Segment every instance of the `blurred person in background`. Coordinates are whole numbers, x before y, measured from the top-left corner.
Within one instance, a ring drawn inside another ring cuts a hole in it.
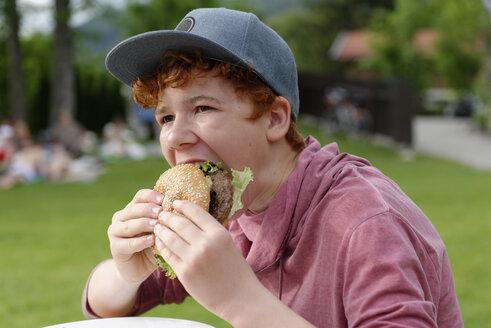
[[[34,142],[31,136],[30,130],[27,124],[24,120],[19,120],[17,119],[12,122],[13,131],[13,135],[11,140],[12,144],[17,151],[27,146],[31,146]]]
[[[53,136],[49,129],[40,135],[38,143],[41,149],[40,168],[40,173],[43,179],[50,182],[58,182],[64,180],[69,172],[70,165],[74,158],[73,153],[69,152],[61,142]]]
[[[28,184],[40,181],[57,182],[63,182],[68,178],[80,181],[87,180],[86,176],[90,176],[90,180],[102,172],[97,162],[84,160],[75,159],[75,154],[81,151],[78,144],[72,143],[75,139],[64,144],[56,138],[52,130],[47,130],[41,133],[39,139],[35,140],[31,138],[31,133],[26,123],[20,120],[15,120],[11,123],[7,122],[3,123],[0,129],[0,152],[2,160],[2,169],[0,172],[0,188],[5,190],[12,188],[20,184]],[[75,177],[75,170],[85,173]],[[76,168],[84,164],[80,170]],[[89,169],[95,171],[89,173]],[[67,147],[68,143],[73,146]],[[67,128],[65,132],[70,131]]]
[[[111,162],[112,161],[116,161],[122,159],[142,159],[146,157],[146,152],[144,147],[137,141],[135,133],[128,128],[122,117],[116,116],[114,119],[106,124],[103,129],[103,135],[100,154],[103,160]]]
[[[208,160],[239,171],[248,166],[254,173],[254,180],[247,187],[242,198],[244,208],[224,227],[202,208],[190,202],[178,201],[173,203],[174,213],[162,211],[163,194],[149,189],[139,190],[128,204],[114,214],[108,232],[112,257],[96,266],[90,275],[83,293],[82,308],[87,318],[138,315],[160,304],[181,303],[189,295],[210,311],[237,327],[464,327],[455,292],[452,273],[444,244],[429,220],[395,183],[364,159],[340,152],[336,143],[322,147],[312,135],[304,139],[297,130],[295,122],[299,114],[299,103],[296,67],[292,52],[284,40],[252,14],[220,8],[192,10],[173,30],[154,31],[133,37],[117,45],[107,56],[106,65],[111,73],[125,83],[132,86],[135,100],[144,107],[155,108],[155,118],[159,122],[161,151],[170,166]],[[155,245],[159,253],[174,270],[178,278],[172,280],[156,267],[151,247]]]
[[[14,148],[11,141],[14,135],[14,130],[11,124],[10,120],[4,120],[0,126],[0,175],[4,171],[11,159],[11,157],[14,151]]]
[[[12,120],[12,130],[4,127],[7,131],[11,131],[10,137],[6,139],[4,149],[6,149],[5,158],[4,169],[0,176],[0,189],[9,189],[21,183],[32,183],[41,180],[41,171],[42,157],[41,148],[31,139],[31,135],[28,125],[22,120]]]
[[[73,119],[71,114],[67,110],[62,110],[59,115],[57,121],[53,127],[52,132],[54,138],[75,158],[82,154],[82,139],[86,130],[77,122]]]
[[[331,89],[326,89],[324,97],[324,101],[327,119],[331,132],[336,132],[345,133],[351,135],[358,135],[364,132],[370,132],[372,128],[372,118],[370,113],[366,109],[364,105],[364,101],[362,97],[358,95],[350,95],[346,89],[341,87],[336,87]]]

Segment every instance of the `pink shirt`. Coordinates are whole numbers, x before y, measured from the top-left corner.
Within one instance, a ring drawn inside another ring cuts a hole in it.
[[[339,154],[336,143],[322,148],[313,137],[306,139],[308,146],[300,156],[295,170],[280,189],[267,210],[257,215],[247,213],[229,224],[229,230],[236,244],[262,283],[288,306],[318,327],[464,327],[454,288],[450,265],[443,242],[427,217],[400,189],[397,185],[363,159],[347,154]],[[134,314],[139,314],[160,303],[181,302],[187,295],[177,279],[169,282],[158,270],[141,286]],[[85,298],[83,304],[85,314],[90,317],[91,313]]]

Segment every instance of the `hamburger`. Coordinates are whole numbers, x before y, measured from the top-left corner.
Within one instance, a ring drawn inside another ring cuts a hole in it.
[[[153,189],[165,195],[162,204],[163,211],[175,212],[172,206],[174,200],[188,200],[200,206],[208,212],[218,221],[225,226],[236,211],[242,208],[241,196],[249,182],[253,180],[252,171],[246,167],[243,172],[232,169],[229,171],[223,170],[220,163],[213,165],[209,161],[195,164],[182,164],[171,168],[162,173]],[[175,278],[175,274],[171,267],[167,264],[154,246],[153,249],[157,266],[161,267],[167,276],[171,278]]]

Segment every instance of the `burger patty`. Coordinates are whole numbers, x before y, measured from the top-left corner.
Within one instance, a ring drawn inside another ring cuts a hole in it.
[[[221,223],[224,224],[229,217],[233,202],[233,190],[232,190],[230,174],[226,174],[224,171],[220,170],[210,174],[209,175],[212,181],[212,186],[210,192],[210,200],[209,213]]]

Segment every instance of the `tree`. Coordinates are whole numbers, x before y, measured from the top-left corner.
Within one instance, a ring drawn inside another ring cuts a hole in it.
[[[491,34],[489,30],[489,20],[491,17],[491,0],[482,0],[485,9],[488,15],[487,32],[485,35],[485,47],[486,52],[484,60],[483,69],[481,70],[479,78],[476,84],[476,92],[481,103],[480,111],[475,115],[481,129],[491,134],[491,95],[489,90],[491,90]]]
[[[22,65],[22,58],[19,37],[19,16],[15,0],[9,0],[4,3],[4,11],[7,24],[8,36],[7,41],[9,84],[9,113],[11,118],[25,120],[26,116],[26,109],[24,79],[24,75]]]
[[[49,126],[50,106],[50,97],[49,97],[51,86],[52,64],[52,55],[53,43],[52,36],[48,34],[43,34],[38,32],[22,38],[23,60],[24,75],[30,77],[25,80],[27,108],[27,121],[31,130],[34,135],[45,129]]]
[[[435,67],[438,74],[442,76],[448,86],[464,93],[468,92],[473,88],[475,80],[483,66],[484,62],[486,36],[488,33],[489,25],[486,14],[481,2],[476,0],[470,1],[446,0],[445,2],[438,0],[442,7],[442,9],[436,23],[436,28],[440,36],[436,45],[435,54]]]
[[[362,67],[376,71],[385,78],[404,78],[412,83],[416,90],[420,90],[424,88],[428,85],[430,78],[432,69],[432,65],[431,61],[414,47],[413,41],[417,32],[423,28],[427,28],[432,27],[432,17],[435,13],[433,7],[432,0],[414,0],[409,1],[405,0],[396,0],[394,10],[390,11],[379,12],[372,20],[370,27],[374,36],[371,41],[371,46],[375,53],[375,57],[361,62]]]
[[[127,35],[133,35],[153,30],[170,29],[174,29],[184,16],[186,14],[193,9],[201,7],[215,7],[219,4],[217,0],[151,0],[144,1],[130,0],[120,23]]]
[[[339,63],[331,61],[328,56],[328,51],[340,31],[345,30],[365,28],[369,23],[373,15],[382,9],[392,9],[394,0],[376,0],[370,1],[348,0],[299,0],[300,4],[299,8],[295,8],[268,19],[267,23],[275,29],[290,45],[296,58],[298,69],[302,71],[340,73],[343,68]]]
[[[421,90],[431,85],[437,78],[441,80],[448,86],[463,92],[469,91],[473,87],[473,82],[482,66],[482,53],[476,45],[485,31],[485,13],[480,2],[475,0],[470,1],[452,0],[396,0],[394,10],[381,13],[372,20],[371,29],[378,38],[373,40],[372,45],[375,52],[375,57],[363,63],[364,67],[378,71],[383,77],[402,77],[410,80],[417,89]],[[427,28],[436,31],[438,37],[431,55],[423,54],[416,49],[413,41],[417,31]]]
[[[66,111],[72,118],[76,110],[75,105],[76,101],[75,96],[75,78],[72,60],[72,41],[71,30],[69,26],[70,12],[70,0],[55,0],[55,21],[54,44],[53,52],[51,97],[50,104],[50,125],[54,124],[62,111]]]
[[[2,120],[8,116],[7,107],[8,106],[7,99],[8,98],[6,90],[8,85],[7,78],[7,68],[6,43],[6,35],[7,35],[4,16],[4,9],[3,5],[0,5],[0,120]]]

